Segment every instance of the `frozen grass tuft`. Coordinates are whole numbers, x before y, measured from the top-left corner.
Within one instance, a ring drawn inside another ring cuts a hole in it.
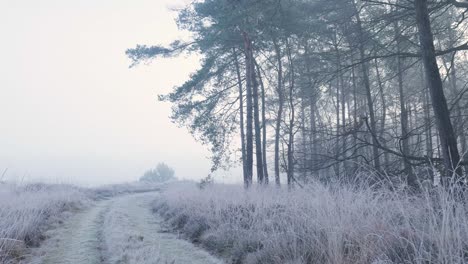
[[[22,257],[27,246],[37,246],[43,238],[43,233],[48,226],[55,222],[60,221],[62,212],[73,210],[82,207],[88,200],[84,190],[76,187],[64,185],[29,184],[25,185],[7,184],[4,183],[0,185],[0,263],[12,263]]]
[[[241,186],[213,185],[202,190],[191,184],[178,184],[170,186],[163,194],[160,200],[154,202],[154,209],[164,216],[172,226],[186,234],[191,240],[199,242],[207,248],[224,256],[234,263],[287,263],[292,264],[305,263],[329,264],[361,263],[468,263],[468,219],[466,201],[457,199],[442,189],[424,192],[417,196],[401,191],[376,191],[368,188],[337,185],[329,187],[316,183],[307,186],[303,189],[288,190],[275,188],[254,188],[246,192]]]

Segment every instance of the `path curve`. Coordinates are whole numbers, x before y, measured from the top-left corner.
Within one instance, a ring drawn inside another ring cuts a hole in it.
[[[152,213],[150,209],[150,203],[159,197],[157,193],[140,193],[118,197],[108,200],[98,202],[96,205],[69,218],[63,226],[48,233],[50,237],[37,252],[43,252],[41,256],[34,259],[30,264],[119,264],[208,264],[221,264],[222,262],[203,250],[171,233],[165,232],[161,225],[162,220]]]

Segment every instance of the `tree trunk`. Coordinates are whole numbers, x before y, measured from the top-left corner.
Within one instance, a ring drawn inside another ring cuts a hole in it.
[[[257,68],[258,76],[260,84],[261,89],[262,103],[262,134],[263,150],[262,155],[263,153],[263,164],[264,182],[265,184],[269,184],[269,178],[267,162],[267,158],[266,154],[267,150],[267,136],[266,115],[266,106],[265,99],[266,93],[264,84],[262,76],[261,70],[258,64],[256,64]]]
[[[257,178],[258,184],[264,184],[264,176],[263,172],[264,168],[263,166],[262,143],[261,136],[262,138],[261,131],[260,117],[259,96],[259,92],[258,94],[259,87],[255,72],[255,71],[253,54],[251,50],[251,69],[253,89],[253,97],[254,123],[255,127],[256,157]]]
[[[357,28],[359,36],[359,49],[361,64],[361,69],[363,77],[364,86],[366,94],[368,108],[370,121],[370,126],[373,131],[370,132],[377,134],[376,128],[376,124],[373,100],[371,90],[369,77],[368,66],[366,59],[364,43],[365,39],[361,21],[359,13],[356,7],[356,12]],[[381,173],[381,168],[379,155],[378,144],[377,140],[373,135],[372,140],[372,154],[373,158],[374,166],[377,172]]]
[[[380,98],[382,103],[382,116],[380,124],[380,131],[379,135],[380,137],[382,142],[381,142],[384,147],[387,147],[387,143],[384,137],[387,115],[387,105],[385,97],[384,89],[379,68],[378,61],[376,58],[374,63],[375,65],[376,75],[379,87]],[[384,163],[385,163],[384,167],[389,165],[390,163],[389,153],[388,152],[384,152]]]
[[[335,153],[335,167],[334,165],[335,174],[338,178],[340,175],[340,162],[338,162],[340,158],[340,152],[341,148],[340,143],[340,134],[341,130],[340,129],[341,125],[340,120],[340,86],[341,86],[339,78],[337,76],[336,95],[336,106],[335,110],[336,122],[336,130],[335,134],[336,138]],[[332,84],[330,81],[330,92],[332,89]]]
[[[308,168],[311,164],[315,164],[317,152],[317,144],[316,111],[316,98],[315,85],[313,82],[311,74],[309,52],[308,45],[306,42],[305,48],[306,63],[307,79],[308,85],[310,89],[309,99],[310,115],[310,131],[309,136],[310,144],[309,142],[310,148],[309,161]],[[318,170],[315,175],[318,179]],[[315,166],[311,167],[314,171]]]
[[[277,89],[279,104],[277,115],[275,133],[275,156],[274,160],[275,164],[275,181],[278,186],[280,185],[280,156],[279,152],[280,142],[281,124],[283,112],[283,106],[284,102],[283,93],[283,76],[282,59],[281,50],[277,42],[274,40],[274,46],[276,54],[278,66],[278,80]]]
[[[404,88],[403,79],[403,64],[401,56],[397,56],[397,72],[399,92],[400,113],[401,133],[401,141],[402,147],[401,151],[403,155],[404,171],[407,177],[407,183],[411,188],[418,189],[418,182],[416,177],[412,170],[411,164],[406,156],[410,154],[410,150],[408,140],[409,136],[408,121],[408,113],[406,109]],[[401,39],[399,26],[398,21],[394,21],[394,25],[396,40],[397,49],[397,53],[400,53],[401,45]]]
[[[249,188],[252,183],[253,167],[253,110],[252,90],[253,83],[252,76],[252,64],[253,66],[251,52],[252,54],[252,43],[247,33],[243,33],[244,40],[246,61],[246,118],[246,174],[246,178],[244,182],[246,188]]]
[[[336,136],[335,155],[335,159],[336,165],[334,166],[336,177],[340,177],[341,173],[340,168],[340,164],[339,160],[340,158],[341,146],[340,142],[341,138],[340,134],[341,132],[340,107],[341,107],[340,103],[341,99],[340,96],[340,92],[342,89],[343,80],[342,77],[341,65],[340,61],[341,59],[339,50],[336,38],[336,32],[333,40],[333,44],[336,54],[336,91],[335,89],[336,95],[336,106],[335,110],[336,118]],[[332,90],[332,82],[330,82],[330,93]]]
[[[287,178],[288,186],[292,186],[294,179],[294,130],[295,116],[294,95],[295,77],[294,66],[293,62],[290,47],[288,42],[287,44],[287,53],[290,66],[290,76],[289,99],[290,114],[289,131],[288,147],[287,151],[288,155]]]
[[[457,98],[455,103],[456,119],[456,123],[455,132],[460,141],[461,145],[461,159],[466,158],[467,153],[467,147],[466,134],[464,122],[463,117],[463,111],[458,98],[460,92],[458,88],[457,75],[457,68],[455,63],[456,53],[454,53],[451,62],[450,78],[453,91],[454,95],[458,97]],[[449,30],[450,49],[454,47],[456,42],[454,34],[454,30],[450,29]],[[468,165],[465,165],[465,177],[468,176]]]
[[[463,113],[458,98],[455,98],[456,102],[455,103],[454,108],[456,115],[455,122],[456,124],[454,130],[455,128],[455,133],[456,137],[460,140],[461,146],[461,152],[462,156],[467,154],[466,153],[467,149],[466,142],[466,138],[463,119]],[[452,61],[452,63],[450,73],[450,80],[451,86],[453,90],[454,95],[458,97],[460,92],[457,85],[456,66],[454,61]],[[465,175],[468,175],[468,167],[465,166]]]
[[[347,153],[347,135],[343,135],[346,133],[346,96],[345,87],[343,79],[343,73],[340,74],[341,82],[341,105],[342,103],[341,111],[342,119],[341,117],[342,123],[342,129],[341,129],[343,134],[342,143],[342,152],[341,150],[342,155],[345,159],[343,162],[343,176],[347,176],[348,172],[348,162],[346,161]],[[341,69],[341,64],[339,66]]]
[[[449,184],[449,179],[454,175],[458,176],[457,178],[462,176],[462,169],[458,165],[460,161],[460,156],[458,151],[457,140],[454,132],[446,99],[443,89],[443,85],[436,58],[433,37],[430,22],[427,0],[415,0],[416,18],[419,31],[420,45],[421,52],[429,87],[433,108],[438,130],[444,163],[445,171],[445,179],[441,182],[445,185]]]
[[[426,149],[426,154],[429,159],[429,160],[433,158],[433,149],[432,128],[431,122],[430,105],[430,100],[428,92],[428,88],[426,83],[424,74],[423,67],[421,67],[421,78],[423,84],[424,82],[424,105],[425,123],[425,127]],[[435,181],[434,175],[435,176],[432,166],[429,169],[429,175],[432,185],[433,183],[434,185]]]
[[[353,65],[352,70],[352,77],[353,95],[353,99],[354,109],[353,114],[354,118],[354,125],[357,126],[359,117],[358,116],[358,101],[357,84],[355,71],[355,67]],[[353,169],[353,174],[356,174],[359,168],[358,166],[358,162],[356,159],[356,161],[352,163],[354,164]],[[356,132],[354,132],[353,135],[353,146],[357,147],[357,136],[358,136]],[[358,149],[355,153],[359,155],[361,151]]]
[[[306,109],[305,95],[306,94],[302,93],[301,98],[301,138],[302,140],[301,145],[302,149],[301,158],[302,159],[301,164],[301,176],[303,181],[307,180],[306,159],[307,161],[307,147],[306,137],[307,139],[306,130],[306,120],[305,107]]]
[[[234,60],[235,64],[238,83],[239,93],[239,98],[240,120],[240,124],[241,146],[241,155],[242,161],[243,175],[244,183],[248,182],[247,181],[246,166],[246,155],[245,142],[244,121],[244,104],[243,102],[244,100],[242,82],[242,78],[241,76],[239,63],[237,55],[237,52],[235,48],[233,48]]]

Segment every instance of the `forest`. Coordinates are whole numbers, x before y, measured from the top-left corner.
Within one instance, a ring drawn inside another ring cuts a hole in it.
[[[402,184],[413,190],[419,190],[422,186],[464,184],[468,163],[464,154],[468,151],[467,140],[468,100],[466,16],[468,9],[468,2],[463,0],[254,0],[206,0],[194,2],[178,11],[177,23],[179,28],[190,33],[191,39],[176,39],[169,45],[139,45],[125,52],[135,65],[162,57],[182,56],[195,53],[202,56],[201,66],[183,85],[174,88],[171,93],[158,96],[160,100],[173,103],[172,119],[177,123],[188,128],[195,138],[211,148],[213,170],[241,164],[246,189],[254,183],[299,186],[314,180],[325,182],[344,181],[348,182],[365,181],[371,184],[386,182]]]

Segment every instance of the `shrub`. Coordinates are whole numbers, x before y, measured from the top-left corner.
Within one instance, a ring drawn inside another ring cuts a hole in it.
[[[160,183],[171,181],[176,179],[174,170],[164,163],[159,163],[155,169],[148,170],[140,179],[141,182],[145,182]]]

